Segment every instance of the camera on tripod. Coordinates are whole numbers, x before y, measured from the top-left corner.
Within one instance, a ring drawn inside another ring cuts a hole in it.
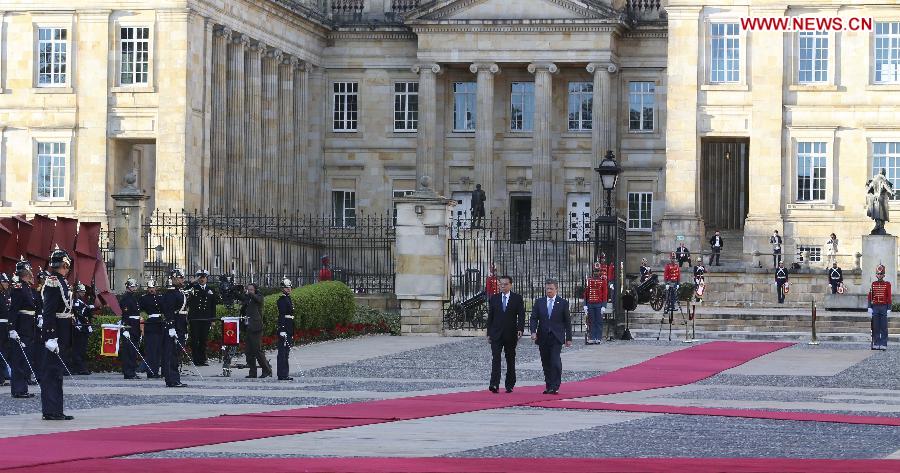
[[[220,275],[219,278],[219,289],[222,299],[223,305],[228,308],[233,308],[236,301],[243,301],[244,285],[234,285],[233,276]]]

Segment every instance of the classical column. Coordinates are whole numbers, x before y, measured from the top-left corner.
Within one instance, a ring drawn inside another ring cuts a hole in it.
[[[475,63],[470,66],[470,71],[477,75],[476,121],[474,174],[476,178],[476,184],[481,184],[487,198],[485,205],[486,215],[490,216],[491,212],[500,207],[499,202],[505,201],[505,194],[502,199],[497,193],[505,190],[495,185],[495,173],[500,175],[504,173],[495,171],[494,154],[493,150],[494,138],[493,118],[494,112],[494,75],[500,72],[499,66],[494,63]]]
[[[242,34],[235,34],[232,38],[230,52],[230,58],[228,75],[229,101],[228,119],[230,124],[227,152],[226,179],[225,196],[231,196],[238,190],[243,188],[244,178],[242,171],[245,157],[244,140],[246,139],[244,123],[245,107],[244,58],[245,49],[249,43],[249,38]],[[241,210],[243,206],[241,199],[227,198],[223,201],[232,203],[231,207]]]
[[[213,45],[212,93],[211,160],[211,184],[210,207],[214,209],[221,209],[224,204],[225,177],[228,128],[227,116],[228,88],[227,76],[228,66],[228,46],[231,41],[232,32],[230,28],[220,27],[215,30]]]
[[[266,52],[263,62],[262,91],[262,120],[263,154],[262,169],[260,177],[263,188],[263,194],[259,200],[259,207],[263,209],[274,209],[274,200],[275,186],[277,182],[276,172],[277,174],[278,146],[279,130],[277,120],[279,116],[278,87],[279,89],[278,70],[283,58],[283,52],[277,49],[273,49]]]
[[[534,102],[532,196],[532,216],[539,218],[553,218],[564,209],[564,170],[558,159],[554,166],[551,145],[551,133],[550,120],[552,113],[552,74],[558,72],[557,66],[552,63],[533,63],[528,66],[528,71],[535,75],[534,94]]]
[[[201,50],[204,71],[203,76],[203,95],[202,100],[203,108],[202,127],[201,131],[203,138],[202,148],[203,152],[203,158],[201,170],[202,177],[200,206],[208,211],[211,206],[211,190],[212,182],[211,178],[212,162],[212,93],[214,69],[215,65],[213,51],[216,33],[215,34],[216,24],[208,18],[201,18],[204,26],[203,37],[203,44]],[[0,21],[2,21],[2,15],[0,15]]]
[[[293,70],[299,62],[296,57],[284,58],[280,66],[280,112],[278,120],[280,131],[278,162],[279,166],[277,180],[279,188],[274,194],[279,200],[274,207],[283,210],[291,210],[290,205],[292,196],[301,190],[292,184],[296,181],[296,169],[297,157],[295,152],[293,126],[294,106],[293,77]]]
[[[587,65],[587,71],[593,75],[592,143],[592,167],[597,168],[608,150],[615,150],[616,119],[612,109],[612,104],[615,100],[612,90],[613,75],[618,69],[615,64],[591,63]],[[602,209],[605,205],[604,201],[606,197],[597,174],[592,172],[591,199],[591,209]],[[621,158],[617,153],[617,160]]]
[[[417,186],[420,186],[421,178],[426,175],[431,177],[434,188],[439,189],[443,188],[443,173],[439,173],[436,164],[436,150],[439,137],[437,131],[437,109],[436,78],[441,72],[440,64],[427,64],[417,65],[412,68],[413,72],[419,75],[418,105],[417,144],[416,169],[416,178]]]
[[[247,92],[248,110],[246,115],[248,130],[248,136],[246,150],[247,159],[246,178],[247,197],[245,207],[251,210],[255,210],[259,207],[258,203],[261,195],[265,190],[261,183],[262,149],[262,57],[268,47],[259,41],[248,47],[247,82]]]
[[[293,69],[294,117],[292,121],[294,128],[294,173],[297,190],[291,194],[291,208],[303,214],[310,212],[311,187],[309,174],[313,171],[308,162],[309,158],[307,148],[309,130],[307,121],[308,113],[308,64],[303,61],[298,61]]]

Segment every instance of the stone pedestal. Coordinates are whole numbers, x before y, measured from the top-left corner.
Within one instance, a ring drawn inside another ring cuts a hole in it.
[[[451,213],[456,202],[439,196],[426,188],[406,198],[397,199],[396,252],[396,295],[401,307],[401,331],[403,335],[440,335],[442,330],[442,309],[444,302],[449,299],[449,257],[447,253]]]
[[[111,195],[115,202],[115,247],[114,258],[116,273],[120,281],[130,277],[143,281],[144,253],[146,248],[141,231],[143,219],[144,207],[147,196],[134,186],[136,179],[135,173],[131,172],[125,178],[125,186],[118,193]],[[118,281],[111,281],[111,288],[116,289]]]
[[[878,265],[883,264],[886,270],[885,280],[890,282],[895,293],[897,292],[896,286],[897,272],[897,237],[892,235],[864,235],[862,238],[862,256],[861,260],[862,280],[862,287],[863,293],[867,292],[875,278],[875,272]]]

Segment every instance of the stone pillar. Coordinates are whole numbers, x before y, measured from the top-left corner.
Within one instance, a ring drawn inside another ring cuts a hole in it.
[[[532,216],[538,218],[554,218],[564,210],[564,169],[560,164],[559,160],[554,161],[552,154],[551,126],[550,119],[552,115],[552,74],[558,72],[557,66],[552,63],[533,63],[528,66],[528,71],[535,75],[534,95],[534,116],[532,176],[533,181],[532,190]]]
[[[618,69],[616,65],[611,63],[589,63],[586,70],[593,75],[593,99],[592,122],[592,168],[597,168],[608,150],[615,150],[616,120],[611,106],[615,99],[612,90],[612,74],[616,73]],[[591,207],[602,214],[602,210],[605,206],[606,193],[603,191],[599,176],[592,171],[591,198]],[[617,152],[617,159],[621,159]]]
[[[277,120],[279,116],[278,90],[279,86],[278,75],[278,69],[283,57],[282,50],[272,49],[267,52],[263,60],[262,83],[262,119],[263,155],[261,173],[258,179],[262,186],[263,191],[257,203],[257,208],[264,209],[274,209],[274,196],[277,179],[278,144],[279,132]]]
[[[323,143],[327,124],[330,120],[330,113],[306,113],[306,120],[308,124],[307,132],[309,136],[306,149],[308,166],[306,175],[309,198],[305,204],[311,213],[327,215],[330,211],[328,203],[323,204],[322,200],[325,196],[326,183],[324,173]],[[327,98],[329,93],[327,81],[325,77],[324,68],[307,65],[306,74],[308,78],[308,91],[305,95],[307,111],[324,110],[328,102]]]
[[[201,53],[204,65],[203,84],[203,117],[202,126],[203,144],[202,183],[202,194],[201,199],[202,207],[208,210],[211,204],[211,197],[212,141],[212,95],[213,79],[215,64],[213,51],[215,40],[215,23],[207,18],[202,18],[204,26],[204,40]]]
[[[443,172],[438,172],[436,161],[436,151],[439,138],[437,126],[437,105],[436,76],[442,72],[439,64],[425,64],[414,66],[412,70],[419,75],[418,106],[417,150],[416,163],[416,183],[420,182],[423,176],[432,177],[436,187],[440,189],[443,185]]]
[[[485,205],[486,216],[490,217],[492,211],[499,209],[506,196],[497,195],[501,190],[495,184],[495,171],[494,146],[494,75],[500,72],[499,66],[494,63],[475,63],[470,66],[470,71],[477,75],[476,122],[474,172],[476,184],[481,184],[487,198]]]
[[[442,330],[442,310],[444,301],[449,300],[449,256],[447,251],[452,210],[455,205],[454,201],[436,195],[430,188],[430,178],[426,176],[419,185],[420,190],[411,196],[397,200],[396,253],[396,294],[401,306],[401,332],[405,335],[440,335]]]
[[[263,158],[262,151],[262,57],[267,48],[262,42],[257,42],[249,47],[246,66],[247,72],[247,103],[246,124],[247,128],[246,153],[247,164],[246,169],[248,179],[245,179],[246,193],[244,207],[256,211],[261,194],[266,189],[260,182]]]
[[[860,290],[861,294],[867,294],[875,277],[876,267],[882,263],[885,267],[885,280],[891,283],[892,289],[895,294],[899,292],[897,284],[898,237],[891,235],[863,235],[862,240],[861,279],[862,285]]]
[[[130,275],[135,278],[143,279],[145,243],[143,239],[142,228],[144,207],[147,196],[135,186],[137,179],[136,172],[133,170],[124,177],[125,186],[117,193],[112,195],[115,205],[115,213],[113,217],[115,221],[115,249],[114,258],[117,274],[125,276]]]
[[[667,69],[667,108],[665,182],[665,211],[662,218],[660,231],[656,241],[663,243],[665,248],[669,248],[678,235],[684,235],[687,248],[708,249],[705,230],[698,211],[697,202],[699,159],[697,122],[699,89],[697,69],[700,56],[700,24],[699,15],[701,7],[668,8],[669,33],[668,52],[669,64],[678,65]]]
[[[214,37],[213,48],[212,110],[211,143],[211,185],[210,208],[221,208],[224,203],[226,157],[228,137],[227,107],[229,90],[227,78],[228,70],[228,46],[231,41],[232,32],[230,28],[222,27],[216,29]]]
[[[244,171],[243,167],[245,158],[245,94],[244,71],[244,51],[249,42],[249,38],[242,34],[234,34],[231,43],[228,77],[229,107],[227,115],[230,124],[227,151],[227,162],[224,170],[226,174],[224,196],[229,196],[240,189],[244,188]],[[224,202],[229,202],[243,207],[244,199],[223,198]],[[239,207],[237,211],[243,210]]]
[[[299,62],[295,56],[282,60],[279,73],[281,90],[280,91],[280,112],[278,120],[280,131],[278,162],[279,167],[277,176],[278,188],[272,194],[278,199],[274,208],[285,211],[292,210],[290,203],[291,196],[297,192],[294,185],[295,179],[295,166],[297,162],[295,151],[293,127],[294,105],[293,76],[293,70]]]
[[[294,113],[293,121],[295,138],[294,165],[293,175],[296,177],[295,181],[299,190],[291,193],[292,209],[305,214],[312,210],[309,206],[311,196],[309,179],[318,179],[317,175],[311,176],[307,175],[316,172],[309,164],[308,145],[309,126],[308,121],[308,63],[299,60],[293,69]]]

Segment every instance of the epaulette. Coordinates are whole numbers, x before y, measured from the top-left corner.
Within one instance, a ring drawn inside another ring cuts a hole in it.
[[[45,286],[50,287],[60,287],[60,283],[56,276],[50,276],[46,279],[45,284]]]

